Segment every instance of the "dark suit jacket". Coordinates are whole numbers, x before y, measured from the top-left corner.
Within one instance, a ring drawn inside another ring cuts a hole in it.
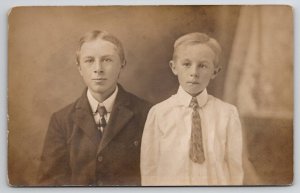
[[[107,126],[102,137],[97,128],[86,94],[86,90],[80,98],[75,102],[52,115],[45,141],[39,170],[38,179],[40,185],[104,185],[140,185],[140,148],[142,133],[150,104],[127,92],[119,85],[119,89],[111,115]]]

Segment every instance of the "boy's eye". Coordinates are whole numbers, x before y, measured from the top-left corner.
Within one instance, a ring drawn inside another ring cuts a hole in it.
[[[199,66],[201,68],[208,68],[208,65],[205,63],[200,63]]]
[[[86,59],[83,61],[86,63],[90,63],[94,62],[94,59],[90,58]]]
[[[112,62],[112,59],[110,58],[106,58],[105,57],[104,62]]]
[[[188,62],[185,62],[184,61],[183,66],[188,67],[192,64]]]

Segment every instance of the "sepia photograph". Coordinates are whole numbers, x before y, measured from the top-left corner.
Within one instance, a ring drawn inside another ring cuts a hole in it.
[[[74,186],[112,187],[119,186],[249,186],[292,185],[294,180],[293,141],[294,101],[294,24],[293,7],[286,5],[165,5],[155,6],[25,6],[12,8],[8,16],[8,99],[7,184],[12,187],[35,186],[41,187]]]

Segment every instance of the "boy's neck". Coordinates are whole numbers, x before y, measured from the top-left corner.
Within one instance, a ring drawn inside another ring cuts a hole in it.
[[[195,94],[193,94],[186,92],[193,97],[197,97],[199,95],[203,92],[203,90]]]
[[[91,95],[100,103],[101,103],[107,99],[111,96],[112,96],[112,95],[115,91],[117,87],[116,85],[114,88],[104,93],[99,93],[91,92]]]

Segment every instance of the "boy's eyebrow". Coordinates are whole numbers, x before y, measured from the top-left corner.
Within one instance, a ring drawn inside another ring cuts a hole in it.
[[[183,61],[190,61],[190,59],[188,58],[184,58]]]
[[[202,62],[208,63],[211,61],[204,59],[201,60],[197,62],[204,63]],[[183,62],[190,62],[191,60],[187,58],[186,58],[181,61]]]
[[[95,58],[92,56],[85,56],[82,58]]]
[[[88,56],[84,56],[81,58],[87,59],[91,59],[96,57],[92,56],[86,55]],[[113,57],[113,55],[110,55],[109,54],[101,56],[101,58],[109,57]]]
[[[114,55],[112,55],[106,54],[108,55],[104,55],[101,57],[112,57]]]

